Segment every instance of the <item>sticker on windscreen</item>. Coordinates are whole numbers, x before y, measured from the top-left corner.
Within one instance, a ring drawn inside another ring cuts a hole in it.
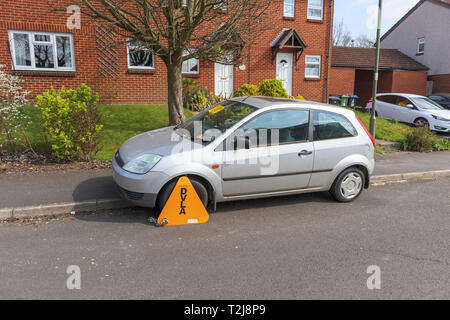
[[[218,106],[209,110],[209,113],[214,114],[215,114],[223,110],[226,107],[219,105],[221,106]]]

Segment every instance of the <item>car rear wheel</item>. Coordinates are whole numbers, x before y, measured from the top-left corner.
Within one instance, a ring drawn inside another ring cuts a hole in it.
[[[175,179],[164,186],[160,193],[158,197],[157,204],[157,208],[161,211],[163,210],[165,205],[169,198],[179,179]],[[206,209],[208,203],[209,195],[208,190],[200,180],[196,178],[189,178],[189,179],[195,190],[198,196],[202,202]]]
[[[419,118],[415,120],[414,123],[417,127],[429,127],[429,123],[426,119],[422,118]]]
[[[359,197],[362,192],[364,188],[365,182],[365,175],[359,168],[354,167],[348,169],[344,171],[337,177],[330,190],[330,192],[334,199],[339,202],[349,202],[353,201]]]

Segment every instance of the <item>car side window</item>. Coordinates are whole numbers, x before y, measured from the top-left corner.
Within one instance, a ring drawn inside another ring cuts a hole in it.
[[[255,117],[247,123],[240,129],[240,133],[250,138],[252,146],[264,146],[291,143],[299,142],[308,140],[309,124],[309,110],[277,110],[267,112]]]
[[[396,104],[397,100],[397,98],[396,96],[388,95],[386,96],[380,96],[376,98],[377,100],[388,103],[392,104]]]
[[[314,128],[314,141],[350,137],[357,136],[357,131],[351,123],[347,118],[341,115],[335,113],[323,111],[314,111],[314,120],[313,124]]]
[[[412,103],[409,99],[401,97],[399,97],[397,104],[398,106],[405,107],[409,104],[413,104]]]

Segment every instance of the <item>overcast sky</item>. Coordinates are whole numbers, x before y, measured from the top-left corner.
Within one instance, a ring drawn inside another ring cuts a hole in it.
[[[335,0],[335,23],[339,23],[343,19],[347,29],[352,33],[353,37],[356,37],[360,34],[365,34],[371,38],[375,38],[376,36],[377,13],[378,7],[378,0]],[[388,30],[405,14],[416,4],[420,1],[418,0],[383,0],[383,11],[381,35]]]

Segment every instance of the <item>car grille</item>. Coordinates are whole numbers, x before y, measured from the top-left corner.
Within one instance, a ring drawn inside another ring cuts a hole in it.
[[[117,185],[118,190],[125,199],[130,200],[138,201],[143,199],[144,195],[144,193],[133,192],[131,191],[126,190]]]

